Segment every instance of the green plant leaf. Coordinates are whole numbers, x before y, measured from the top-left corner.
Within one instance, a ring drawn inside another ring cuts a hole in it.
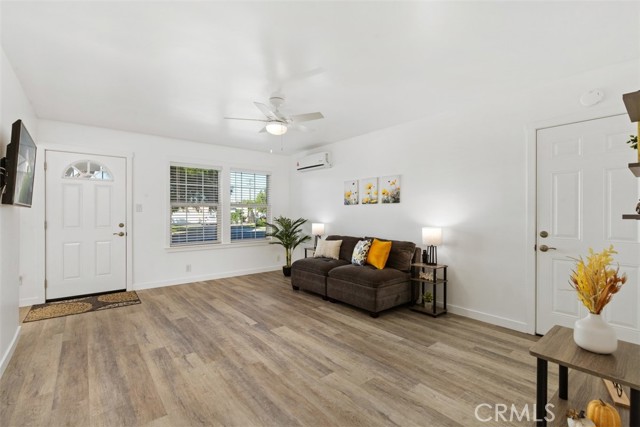
[[[302,217],[295,220],[286,217],[281,216],[274,218],[273,223],[266,223],[267,227],[267,231],[266,236],[272,238],[271,244],[278,244],[284,247],[285,251],[286,261],[285,267],[291,267],[291,254],[293,250],[303,243],[309,240],[310,236],[301,234],[301,228],[308,221]]]

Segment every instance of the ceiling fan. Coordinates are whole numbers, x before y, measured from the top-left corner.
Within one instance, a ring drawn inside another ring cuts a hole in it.
[[[319,112],[291,115],[286,115],[279,111],[280,107],[284,104],[285,99],[283,95],[279,94],[274,94],[269,98],[270,106],[259,102],[254,102],[254,105],[265,115],[264,119],[243,118],[233,117],[224,117],[224,119],[234,120],[257,121],[264,122],[265,126],[258,132],[267,132],[273,135],[283,135],[290,129],[299,130],[305,132],[310,129],[300,123],[324,118],[323,114]]]

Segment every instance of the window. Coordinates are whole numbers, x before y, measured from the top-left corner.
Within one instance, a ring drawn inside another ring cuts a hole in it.
[[[97,162],[89,160],[83,160],[74,163],[66,168],[64,174],[64,178],[71,179],[103,180],[108,181],[112,181],[113,179],[112,175],[108,169],[103,165]]]
[[[209,169],[172,165],[170,165],[170,210],[171,214],[170,233],[170,246],[205,244],[219,243],[220,237],[219,224],[221,213],[219,208],[220,204],[219,193],[220,171],[216,169]]]
[[[266,223],[270,220],[269,187],[270,176],[264,173],[232,171],[230,175],[230,208],[231,242],[236,241],[266,238]]]

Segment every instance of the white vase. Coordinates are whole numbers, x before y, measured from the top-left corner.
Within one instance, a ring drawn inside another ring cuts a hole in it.
[[[610,354],[616,351],[618,343],[615,331],[605,320],[601,315],[590,313],[585,318],[577,320],[574,327],[574,341],[579,347],[592,352],[602,354]]]

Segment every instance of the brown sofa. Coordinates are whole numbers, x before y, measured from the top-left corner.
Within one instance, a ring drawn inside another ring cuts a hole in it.
[[[420,250],[413,242],[393,241],[389,257],[384,269],[379,270],[370,265],[361,266],[351,265],[351,257],[356,244],[361,238],[349,236],[333,236],[327,236],[326,240],[342,240],[339,259],[317,258],[307,258],[298,260],[293,263],[291,279],[293,290],[302,289],[316,293],[333,302],[341,301],[368,311],[372,317],[377,317],[379,312],[412,301],[413,295],[410,277],[411,263],[420,261]]]

